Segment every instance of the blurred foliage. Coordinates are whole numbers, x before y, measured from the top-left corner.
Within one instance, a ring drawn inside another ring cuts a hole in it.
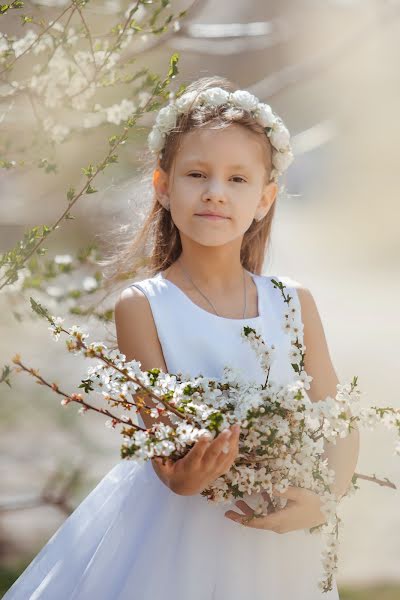
[[[367,587],[350,587],[345,586],[339,588],[340,600],[400,600],[400,585],[380,584],[382,585]]]

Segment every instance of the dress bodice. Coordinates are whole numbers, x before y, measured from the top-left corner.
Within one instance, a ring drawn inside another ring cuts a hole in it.
[[[275,357],[271,367],[269,379],[282,385],[291,381],[295,374],[289,360],[290,338],[283,328],[285,304],[280,290],[271,281],[276,279],[286,285],[285,292],[289,292],[300,316],[301,310],[295,281],[287,277],[272,275],[259,275],[249,272],[256,284],[258,295],[258,316],[249,318],[239,319],[221,317],[198,306],[177,286],[159,273],[154,276],[132,284],[145,294],[149,302],[166,364],[169,373],[180,373],[193,377],[201,374],[208,377],[218,378],[222,376],[224,365],[240,369],[244,377],[262,384],[265,380],[265,375],[251,346],[240,334],[245,325],[250,326],[260,333],[267,344],[275,346]]]

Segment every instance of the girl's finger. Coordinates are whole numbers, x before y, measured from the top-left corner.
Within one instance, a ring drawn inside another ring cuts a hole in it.
[[[225,444],[229,446],[230,438],[232,434],[229,435],[228,430],[223,432],[218,435],[209,446],[203,456],[204,460],[212,462],[219,458]]]
[[[205,436],[201,436],[195,444],[191,449],[181,460],[186,466],[191,467],[200,463],[206,451],[212,442],[210,439]]]
[[[235,446],[230,446],[230,447],[227,453],[222,452],[220,456],[219,465],[222,468],[230,468],[234,462],[238,454],[238,452]]]
[[[220,449],[220,453],[227,455],[231,460],[231,454],[236,451],[238,451],[238,443],[240,432],[240,428],[237,424],[220,433],[216,440],[219,440],[220,442],[224,441]],[[214,455],[219,457],[223,459],[223,456]],[[214,452],[216,452],[218,447],[217,445]]]
[[[229,445],[228,452],[224,454],[224,448],[219,456],[218,465],[218,473],[223,474],[229,471],[238,455],[239,451],[238,444],[238,435],[232,434],[231,439],[225,443]]]
[[[160,471],[165,473],[169,473],[172,469],[174,462],[170,459],[164,459],[160,457],[157,457],[152,459],[155,464]]]
[[[283,492],[279,491],[275,488],[273,488],[273,495],[275,495],[283,497],[294,501],[298,501],[300,498],[304,488],[300,488],[295,486],[289,486],[286,491]]]
[[[235,504],[244,514],[249,516],[250,515],[254,514],[254,510],[244,501],[242,500],[238,500],[240,501],[235,502]]]

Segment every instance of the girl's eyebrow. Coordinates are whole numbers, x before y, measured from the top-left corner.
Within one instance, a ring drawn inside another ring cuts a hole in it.
[[[194,158],[184,159],[184,164],[187,166],[192,163],[199,165],[205,166],[209,166],[209,162]],[[249,169],[249,165],[239,164],[234,164],[230,165],[227,165],[227,168],[233,170],[237,169],[241,170],[245,170]]]

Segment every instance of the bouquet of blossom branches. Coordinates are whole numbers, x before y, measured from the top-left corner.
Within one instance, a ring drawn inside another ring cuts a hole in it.
[[[46,309],[31,299],[33,310],[50,321],[50,329],[56,341],[62,333],[68,334],[67,347],[70,352],[98,360],[79,385],[86,395],[98,394],[112,407],[123,408],[123,414],[117,415],[104,408],[88,404],[83,394],[67,394],[55,383],[49,383],[34,369],[26,367],[17,355],[13,360],[18,369],[27,372],[62,396],[62,406],[74,401],[82,405],[78,412],[84,413],[90,409],[109,416],[106,425],[114,428],[120,424],[123,438],[120,457],[142,462],[157,457],[182,458],[205,432],[212,437],[236,423],[240,423],[239,453],[230,470],[216,480],[201,494],[211,502],[229,503],[249,493],[259,499],[253,516],[261,516],[285,503],[285,498],[273,497],[274,489],[283,492],[291,485],[306,488],[320,495],[326,522],[309,530],[324,534],[323,564],[326,578],[318,583],[323,591],[331,591],[333,574],[337,570],[339,521],[337,513],[338,500],[330,490],[335,474],[323,457],[324,440],[336,443],[336,438],[348,435],[355,423],[371,428],[377,422],[400,431],[400,411],[393,408],[360,408],[360,394],[355,376],[350,384],[338,385],[336,398],[329,397],[313,403],[305,393],[312,378],[304,372],[304,349],[301,322],[289,295],[285,295],[283,282],[271,280],[280,290],[288,307],[285,313],[283,327],[291,337],[290,361],[297,376],[291,384],[279,385],[270,380],[269,375],[274,356],[275,346],[268,346],[254,328],[245,326],[241,333],[244,342],[250,344],[265,372],[265,382],[261,384],[245,380],[240,371],[225,366],[222,378],[217,380],[201,375],[188,379],[180,373],[172,374],[156,369],[142,371],[139,360],[126,361],[126,357],[116,350],[110,350],[102,343],[86,343],[87,334],[75,325],[68,330],[62,327],[63,319],[49,315]],[[132,415],[144,410],[156,420],[150,428],[142,427]],[[345,495],[349,495],[357,489],[355,482],[359,474],[354,477]],[[262,491],[269,494],[271,502],[267,508]],[[170,426],[159,418],[168,415]],[[152,406],[146,405],[146,398],[151,398]],[[396,486],[388,481],[389,488]]]

